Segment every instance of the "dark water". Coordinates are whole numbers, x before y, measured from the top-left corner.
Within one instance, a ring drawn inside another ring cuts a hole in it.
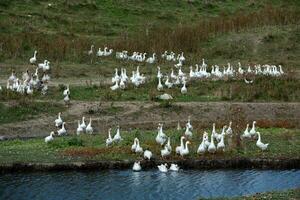
[[[228,197],[245,195],[275,190],[281,190],[300,187],[300,170],[222,170],[198,171],[188,170],[163,174],[156,170],[151,171],[133,172],[131,170],[123,171],[112,171],[86,172],[63,172],[22,173],[4,174],[0,175],[0,199],[16,199],[20,200],[25,199],[54,200],[67,199],[73,200],[82,199],[102,199],[106,200],[123,199],[158,199],[186,199],[184,200],[196,199],[200,197]]]

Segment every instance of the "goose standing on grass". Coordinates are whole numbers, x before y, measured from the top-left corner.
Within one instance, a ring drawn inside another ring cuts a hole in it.
[[[258,141],[257,139],[256,146],[258,147],[263,151],[267,149],[269,144],[267,144],[269,143],[265,144],[261,142],[261,137],[260,132],[256,132],[258,136]]]
[[[66,96],[71,93],[70,92],[69,86],[68,84],[65,90],[64,88],[63,95],[64,96]]]
[[[232,127],[231,129],[232,124],[232,120],[231,122],[230,120],[229,125],[226,131],[226,135],[232,135],[233,131],[232,133]]]
[[[61,117],[61,112],[58,113],[58,117],[59,118],[55,119],[55,126],[58,127],[62,125],[63,121]]]
[[[116,90],[120,87],[119,86],[118,80],[114,83],[116,84],[110,87],[112,91]]]
[[[122,139],[121,135],[120,134],[120,128],[121,127],[117,126],[117,131],[113,138],[113,141],[117,143],[121,141]]]
[[[163,158],[168,157],[171,153],[171,151],[169,151],[168,147],[165,145],[164,149],[161,150],[161,157]]]
[[[170,142],[170,137],[168,137],[168,140],[166,146],[167,148],[171,153],[172,149]]]
[[[189,154],[189,150],[188,146],[190,143],[190,141],[186,141],[185,146],[184,150],[183,148],[182,150],[181,148],[180,155],[183,157]]]
[[[141,169],[140,161],[136,161],[138,162],[135,162],[132,169],[134,170],[132,171],[141,171],[142,167]]]
[[[183,148],[184,150],[184,142],[183,141],[185,138],[183,135],[180,139],[180,146],[177,146],[176,149],[176,154],[180,154],[180,152]]]
[[[80,124],[80,120],[78,120],[78,126],[76,132],[77,135],[79,135],[83,133],[83,129]]]
[[[152,152],[148,150],[145,150],[144,153],[144,158],[150,160],[151,160],[152,156]]]
[[[88,50],[88,55],[92,55],[93,53],[93,51],[94,45],[91,45],[89,52]]]
[[[242,140],[244,138],[251,138],[251,135],[248,130],[249,129],[249,125],[248,123],[244,132],[241,136]]]
[[[186,123],[186,128],[185,133],[184,133],[186,137],[191,138],[193,134],[192,133],[189,129],[189,125],[187,124]]]
[[[108,138],[106,140],[106,145],[107,147],[111,145],[113,142],[113,140],[111,136],[111,128],[109,128],[108,133]]]
[[[176,164],[172,163],[169,169],[171,171],[179,171],[179,166]]]
[[[163,86],[161,82],[161,78],[159,76],[158,81],[157,90],[160,91],[163,89]]]
[[[66,129],[65,128],[65,122],[62,123],[62,128],[57,131],[57,132],[59,136],[66,135],[67,133]]]
[[[132,146],[131,147],[131,151],[134,152],[135,152],[137,145],[137,140],[136,139],[138,138],[134,138],[134,142]]]
[[[93,133],[92,121],[91,117],[89,123],[86,128],[86,133],[91,134]]]
[[[197,150],[197,153],[200,154],[201,154],[205,153],[206,149],[205,141],[207,137],[206,138],[207,133],[205,132],[204,132],[202,141],[199,146]]]
[[[250,133],[251,136],[255,136],[256,132],[255,127],[256,121],[253,121],[252,127],[249,133]]]
[[[143,149],[140,145],[139,139],[138,138],[134,138],[136,139],[136,144],[135,153],[143,153]]]
[[[35,49],[33,57],[31,57],[29,61],[30,61],[31,64],[35,64],[37,60],[36,57],[37,52]]]
[[[211,137],[211,141],[208,147],[208,152],[213,153],[215,153],[216,149],[216,147],[214,143],[214,138],[212,134]]]
[[[81,126],[81,127],[85,132],[86,126],[85,121],[85,117],[83,115],[82,120],[82,122],[80,126]]]
[[[191,124],[191,118],[192,117],[188,116],[188,120],[187,124],[188,124],[190,130],[193,130],[193,126]]]
[[[221,134],[221,138],[219,143],[218,141],[217,148],[218,150],[222,150],[225,151],[225,145],[224,140],[225,134]]]
[[[53,135],[54,137],[54,132],[52,131],[49,136],[45,137],[45,143],[48,143],[54,140],[54,139]]]
[[[165,162],[165,164],[158,165],[158,167],[159,171],[164,173],[168,172],[168,170],[167,166],[168,166]]]
[[[186,94],[187,92],[186,83],[184,81],[183,86],[181,89],[181,93],[183,94]]]

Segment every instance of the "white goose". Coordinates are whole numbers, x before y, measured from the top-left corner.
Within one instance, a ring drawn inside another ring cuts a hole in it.
[[[106,146],[110,146],[113,142],[113,140],[111,136],[111,128],[109,128],[108,133],[108,138],[106,140]]]
[[[64,100],[65,104],[68,105],[70,104],[70,95],[69,94],[65,96],[63,100]]]
[[[209,135],[205,132],[204,132],[202,141],[197,150],[198,155],[199,154],[201,154],[205,153],[206,149],[205,141],[207,137],[205,136]]]
[[[114,83],[116,84],[110,87],[112,91],[116,90],[120,87],[119,86],[118,80]]]
[[[161,150],[161,154],[162,158],[168,157],[171,153],[171,151],[169,151],[168,147],[165,145],[164,149]]]
[[[135,153],[143,153],[143,149],[140,145],[139,140],[140,139],[136,138],[136,144]]]
[[[122,138],[120,134],[120,128],[121,127],[117,126],[117,133],[114,135],[113,140],[113,141],[118,143],[119,142],[123,139]]]
[[[67,132],[65,128],[65,122],[62,123],[62,128],[57,131],[57,132],[59,136],[66,135]]]
[[[226,131],[226,135],[232,135],[233,131],[232,133],[232,127],[231,129],[232,124],[232,120],[231,122],[230,120],[229,125]]]
[[[58,117],[59,118],[55,119],[55,126],[58,127],[62,125],[63,121],[61,117],[61,112],[58,113]]]
[[[218,150],[222,150],[225,151],[225,146],[224,139],[225,135],[223,134],[221,134],[221,139],[219,143],[217,144],[217,148]]]
[[[88,50],[88,55],[92,55],[93,53],[93,51],[94,45],[91,45],[89,52]]]
[[[31,64],[35,64],[37,60],[36,57],[37,52],[35,49],[33,57],[31,57],[29,61],[30,61]]]
[[[54,139],[53,135],[54,137],[54,132],[52,131],[49,136],[45,137],[45,143],[48,143],[54,140]]]
[[[187,124],[188,124],[190,130],[193,130],[193,126],[191,124],[191,118],[192,117],[188,116],[188,120]]]
[[[85,119],[84,115],[82,118],[82,122],[81,125],[80,125],[83,130],[87,129],[86,128]]]
[[[190,143],[190,141],[186,141],[185,146],[185,148],[183,149],[181,149],[180,154],[182,157],[188,155],[189,154],[189,150],[188,146]]]
[[[180,122],[178,120],[177,127],[177,131],[180,131],[181,129]]]
[[[254,136],[256,133],[255,127],[256,121],[253,121],[252,126],[252,127],[249,133],[250,133],[251,136]]]
[[[267,144],[269,143],[265,144],[261,142],[261,137],[260,132],[256,132],[258,136],[258,141],[257,139],[256,146],[258,147],[263,151],[267,149],[269,144]]]
[[[158,167],[159,171],[164,173],[168,172],[167,164],[160,164],[162,165],[158,165]]]
[[[189,129],[189,125],[187,124],[186,123],[186,128],[185,133],[184,133],[186,137],[191,138],[193,134],[192,133]]]
[[[134,170],[132,171],[141,171],[142,167],[141,169],[140,161],[136,161],[138,162],[135,162],[132,169]]]
[[[70,92],[69,86],[68,84],[66,88],[63,92],[63,95],[66,96],[71,93]]]
[[[83,129],[80,124],[80,120],[78,120],[78,126],[76,132],[77,135],[79,135],[83,133]]]
[[[180,139],[180,146],[177,146],[176,149],[176,154],[180,154],[180,152],[183,148],[184,150],[184,142],[183,141],[185,138],[183,135]]]
[[[86,128],[86,130],[85,128],[86,133],[91,134],[93,133],[92,121],[91,117],[89,123]]]
[[[163,86],[161,82],[161,78],[159,76],[158,81],[157,90],[160,91],[163,89]]]
[[[181,92],[182,94],[186,94],[187,93],[187,89],[186,84],[184,81],[182,88],[181,87]]]
[[[167,148],[171,153],[172,149],[170,142],[170,137],[168,137],[168,140],[166,146]]]
[[[144,158],[150,160],[151,160],[152,156],[152,152],[148,150],[145,150],[144,153]]]
[[[135,152],[137,144],[137,140],[136,139],[138,138],[134,138],[134,142],[132,146],[131,147],[131,151],[134,152]]]
[[[214,138],[212,134],[211,137],[211,141],[208,147],[208,152],[213,153],[215,153],[216,149],[216,147],[214,143]]]
[[[179,166],[176,164],[172,163],[169,169],[171,171],[179,171]]]
[[[247,126],[244,132],[241,136],[241,138],[251,138],[251,135],[248,130],[249,128],[249,124],[247,124]]]

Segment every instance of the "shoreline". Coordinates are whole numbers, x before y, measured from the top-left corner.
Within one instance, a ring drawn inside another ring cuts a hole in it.
[[[210,169],[300,169],[300,158],[288,159],[250,159],[240,158],[238,159],[226,159],[210,160],[206,159],[198,160],[171,160],[165,161],[161,160],[141,161],[142,169],[152,169],[156,168],[158,164],[165,163],[175,163],[179,165],[181,169],[205,170]],[[111,169],[121,170],[132,169],[134,161],[128,160],[124,160],[122,161],[95,161],[81,162],[59,163],[20,163],[0,164],[0,173],[15,172],[30,172],[53,171],[88,170],[113,170]]]

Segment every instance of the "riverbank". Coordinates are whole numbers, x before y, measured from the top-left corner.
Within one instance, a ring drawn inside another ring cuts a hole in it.
[[[253,199],[258,200],[280,199],[287,200],[295,200],[300,198],[300,188],[295,188],[297,189],[293,189],[282,191],[277,191],[262,193],[258,193],[254,195],[249,196],[245,196],[232,198],[221,198],[205,199],[201,198],[198,200],[255,200]]]
[[[299,143],[300,139],[299,129],[293,129],[273,128],[265,129],[259,128],[263,142],[270,144],[267,151],[261,151],[256,145],[256,139],[238,140],[234,137],[226,137],[225,142],[226,147],[225,152],[219,151],[214,154],[207,153],[200,155],[196,153],[197,149],[202,137],[203,130],[194,130],[193,133],[192,143],[189,147],[190,154],[184,158],[175,154],[174,150],[180,143],[179,139],[183,131],[169,130],[164,131],[171,139],[170,141],[173,148],[171,155],[163,160],[160,155],[161,147],[155,143],[155,139],[157,132],[141,130],[121,131],[122,141],[109,147],[105,146],[106,134],[82,135],[78,136],[72,135],[61,137],[56,136],[52,142],[46,144],[43,138],[38,138],[23,140],[18,139],[12,140],[1,141],[0,150],[0,165],[1,171],[43,170],[104,169],[127,169],[132,167],[134,161],[141,160],[143,169],[154,168],[161,163],[178,163],[180,167],[188,169],[241,168],[258,168],[285,169],[300,168],[300,159],[299,155],[300,147]],[[152,151],[153,157],[151,161],[143,161],[143,154],[136,154],[131,151],[131,146],[135,137],[140,138],[140,144],[143,149]],[[115,134],[114,130],[111,134]]]

